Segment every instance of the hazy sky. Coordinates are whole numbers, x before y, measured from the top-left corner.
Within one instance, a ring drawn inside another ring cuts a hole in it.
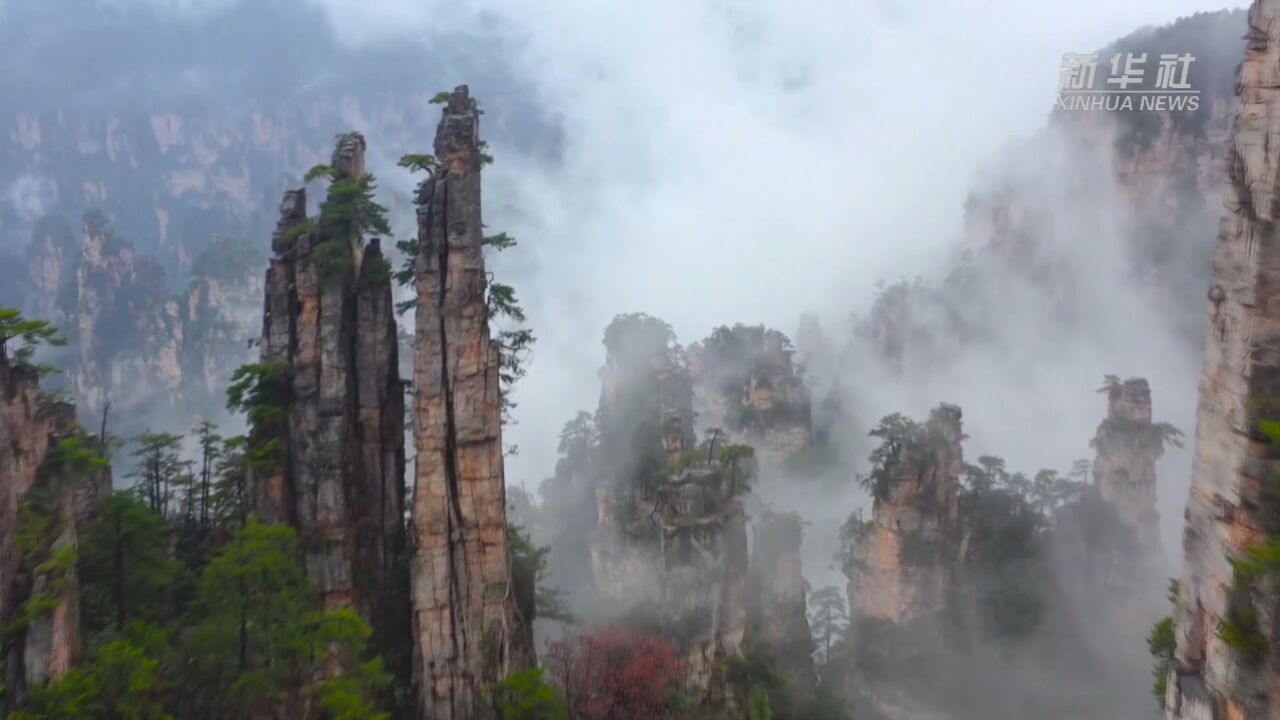
[[[1097,48],[1146,24],[1164,24],[1184,14],[1224,7],[1216,2],[847,2],[815,3],[663,1],[625,4],[590,0],[451,3],[390,0],[374,3],[313,0],[326,7],[340,37],[355,45],[410,38],[432,43],[443,33],[464,32],[497,38],[516,51],[509,71],[558,116],[566,131],[565,162],[555,169],[532,165],[499,147],[487,184],[487,222],[520,238],[521,247],[498,264],[522,292],[540,341],[529,374],[517,393],[521,423],[509,433],[522,452],[511,464],[512,478],[534,484],[552,468],[555,430],[576,409],[596,406],[601,329],[616,313],[642,310],[670,320],[684,343],[704,336],[716,323],[765,322],[791,333],[801,310],[816,309],[837,321],[865,308],[876,280],[931,274],[946,263],[976,166],[1006,142],[1038,130],[1052,106],[1062,53]]]

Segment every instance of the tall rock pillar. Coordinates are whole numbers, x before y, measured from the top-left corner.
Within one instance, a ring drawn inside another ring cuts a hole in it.
[[[1110,383],[1106,389],[1108,396],[1108,412],[1091,443],[1097,452],[1092,471],[1095,481],[1103,497],[1115,506],[1121,519],[1134,530],[1138,540],[1144,547],[1159,550],[1159,514],[1156,508],[1156,462],[1164,453],[1165,436],[1160,425],[1153,424],[1150,387],[1145,379],[1133,378],[1120,382]]]
[[[883,491],[874,498],[872,517],[858,534],[844,568],[848,581],[850,616],[901,622],[943,609],[960,545],[958,501],[961,474],[963,467],[961,416],[960,408],[944,404],[933,410],[921,436],[902,440],[885,470],[888,474]]]
[[[308,574],[321,590],[327,608],[353,607],[373,625],[373,644],[396,673],[407,676],[410,656],[406,540],[404,525],[404,390],[399,374],[389,268],[374,237],[365,244],[356,230],[339,237],[340,223],[308,220],[304,190],[286,191],[281,207],[281,218],[272,241],[273,257],[266,275],[261,361],[282,387],[276,399],[284,405],[280,417],[260,420],[253,432],[279,443],[278,463],[254,477],[251,502],[255,513],[268,521],[289,523],[297,528]],[[341,135],[333,158],[334,184],[357,182],[363,177],[365,141],[359,134]]]
[[[500,351],[490,334],[486,297],[488,283],[483,253],[478,110],[465,85],[451,92],[435,137],[435,154],[441,166],[420,188],[418,215],[419,239],[415,367],[417,466],[412,529],[416,551],[412,569],[412,600],[420,703],[423,716],[435,720],[474,720],[494,716],[490,696],[493,686],[506,675],[532,664],[532,645],[528,624],[518,611],[509,562],[499,387]]]
[[[1177,665],[1165,707],[1170,718],[1256,720],[1275,718],[1280,710],[1280,664],[1277,660],[1276,602],[1272,594],[1241,584],[1231,560],[1280,533],[1280,520],[1275,492],[1280,456],[1259,429],[1259,421],[1280,419],[1280,238],[1277,234],[1280,199],[1280,0],[1256,0],[1250,10],[1246,57],[1237,74],[1238,112],[1228,147],[1228,177],[1208,308],[1209,322],[1197,415],[1195,459],[1183,541],[1185,564],[1176,611]],[[1249,658],[1239,642],[1224,641],[1223,621],[1233,621],[1261,643],[1262,657]]]

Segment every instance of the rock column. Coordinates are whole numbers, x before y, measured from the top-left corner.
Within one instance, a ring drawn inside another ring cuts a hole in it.
[[[529,623],[517,611],[508,547],[499,386],[500,349],[490,334],[486,297],[488,282],[484,259],[481,209],[479,113],[465,86],[459,86],[449,95],[435,139],[435,154],[441,166],[420,188],[418,214],[419,240],[415,365],[417,464],[412,533],[417,551],[411,568],[416,671],[421,679],[419,693],[421,716],[435,720],[471,720],[494,717],[490,692],[503,677],[533,664]]]

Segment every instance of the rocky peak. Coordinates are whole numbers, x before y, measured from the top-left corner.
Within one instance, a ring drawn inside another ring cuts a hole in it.
[[[339,135],[331,160],[331,165],[340,176],[351,178],[359,178],[365,174],[365,156],[367,145],[364,136],[357,132],[350,132]]]
[[[1111,378],[1106,389],[1108,397],[1108,412],[1091,443],[1097,452],[1092,468],[1093,477],[1104,498],[1114,504],[1121,517],[1136,533],[1140,541],[1149,549],[1159,549],[1159,515],[1156,509],[1156,462],[1163,455],[1168,425],[1152,423],[1151,393],[1147,380],[1140,378],[1132,378],[1122,382]]]
[[[795,351],[789,339],[781,332],[760,326],[739,325],[715,329],[709,337],[689,348],[689,371],[693,384],[693,403],[700,429],[719,428],[732,440],[750,444],[769,462],[775,464],[810,444],[810,393],[802,377],[802,369],[793,362]]]
[[[899,622],[938,611],[944,606],[951,579],[951,561],[958,558],[961,545],[958,506],[961,474],[964,468],[960,408],[944,404],[934,409],[921,429],[912,428],[886,439],[887,453],[882,465],[872,470],[874,493],[872,517],[854,532],[853,543],[845,563],[851,614]]]
[[[1131,424],[1150,424],[1152,416],[1150,386],[1144,378],[1131,378],[1119,383],[1112,383],[1107,387],[1108,405],[1107,418],[1114,423]]]
[[[437,130],[434,150],[441,167],[424,183],[419,193],[416,336],[414,372],[417,459],[412,528],[415,556],[412,568],[414,663],[419,677],[420,714],[438,720],[481,720],[494,716],[490,695],[501,678],[533,664],[531,620],[521,617],[513,587],[508,548],[499,369],[501,350],[492,337],[487,308],[480,175],[479,112],[465,85],[451,92]]]

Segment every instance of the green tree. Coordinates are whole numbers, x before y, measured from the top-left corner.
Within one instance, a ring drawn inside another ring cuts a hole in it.
[[[1149,653],[1154,661],[1152,670],[1154,679],[1153,686],[1153,692],[1162,708],[1164,707],[1169,675],[1176,663],[1174,656],[1176,645],[1173,617],[1165,617],[1154,624],[1146,639]]]
[[[550,547],[536,545],[525,530],[519,526],[513,524],[508,526],[508,548],[517,603],[524,617],[529,621],[539,618],[571,622],[575,619],[565,606],[561,591],[547,584],[549,573],[548,563]]]
[[[321,202],[316,224],[314,229],[326,239],[344,240],[369,234],[389,235],[391,231],[386,219],[386,208],[375,201],[374,196],[377,185],[373,175],[365,173],[356,178],[339,176],[335,169],[324,165],[317,165],[309,171],[306,178],[309,182],[319,179],[327,179],[331,182],[325,200]]]
[[[287,710],[317,705],[335,716],[347,718],[373,718],[386,717],[374,710],[372,700],[388,681],[380,661],[363,658],[371,629],[351,610],[324,611],[298,560],[298,542],[293,530],[285,526],[263,524],[251,518],[207,566],[198,581],[195,597],[189,610],[183,656],[190,658],[192,701],[202,711],[234,717],[284,715],[302,717]],[[321,672],[335,663],[345,670],[335,675]],[[318,684],[313,681],[324,674],[326,680]]]
[[[58,335],[56,328],[46,321],[26,319],[17,309],[0,306],[0,360],[11,360],[16,364],[30,364],[34,354],[40,345],[61,346],[66,344],[65,339]],[[42,372],[53,369],[41,366]]]
[[[151,510],[163,517],[168,517],[171,504],[181,480],[185,465],[180,457],[182,437],[171,433],[157,433],[147,430],[135,437],[134,441],[138,447],[130,454],[137,460],[138,470],[130,475],[138,480],[134,490],[147,502]]]
[[[134,619],[158,622],[166,619],[168,593],[176,577],[177,564],[168,553],[170,530],[162,518],[139,499],[128,493],[116,493],[107,499],[100,515],[89,528],[80,547],[86,625],[91,631],[112,628],[120,632]]]
[[[434,156],[427,154],[406,154],[401,157],[397,163],[399,167],[408,169],[411,172],[426,172],[432,175],[440,165]]]
[[[126,640],[119,640],[104,644],[95,650],[84,667],[73,670],[60,680],[47,686],[34,689],[26,707],[11,716],[12,720],[169,720],[172,716],[165,710],[164,701],[166,689],[159,662],[141,648]]]
[[[750,445],[742,444],[729,444],[721,447],[720,454],[720,461],[721,465],[728,468],[730,476],[729,497],[734,497],[750,490],[748,482],[754,471],[754,466],[751,462],[755,457],[755,451]]]
[[[509,676],[500,682],[497,688],[497,703],[502,720],[563,720],[568,718],[568,707],[560,697],[554,685],[546,680],[544,668],[537,667],[526,671]]]
[[[840,641],[848,626],[848,610],[845,596],[837,587],[827,586],[811,592],[808,600],[810,628],[820,652],[820,662],[825,663],[831,659],[833,646]]]
[[[214,424],[205,420],[196,431],[200,450],[200,471],[197,495],[197,510],[196,517],[202,526],[207,527],[211,521],[212,489],[217,467],[224,453],[223,438],[216,432]]]
[[[263,450],[253,451],[248,436],[240,435],[224,440],[211,490],[210,511],[215,525],[224,528],[240,528],[247,522],[249,511],[248,485],[250,473],[257,468],[267,468],[273,461],[275,444],[269,444]]]
[[[880,423],[868,434],[882,441],[869,455],[870,472],[858,477],[860,485],[876,499],[882,499],[887,497],[899,455],[903,447],[922,441],[924,436],[923,426],[901,414],[895,413],[882,418]]]
[[[100,444],[77,426],[73,426],[50,450],[36,472],[35,481],[17,507],[17,523],[11,551],[19,560],[18,575],[10,581],[29,593],[16,616],[4,618],[4,633],[19,632],[29,622],[52,614],[64,600],[64,590],[72,579],[79,557],[74,536],[68,533],[68,520],[65,503],[75,492],[96,480],[107,464],[100,451]]]
[[[291,396],[291,366],[286,363],[255,363],[242,366],[234,372],[227,393],[227,410],[244,412],[253,425],[273,423],[284,419],[286,408]]]
[[[748,696],[746,711],[746,720],[773,720],[774,716],[774,712],[768,691],[763,687],[758,686],[753,688]]]

